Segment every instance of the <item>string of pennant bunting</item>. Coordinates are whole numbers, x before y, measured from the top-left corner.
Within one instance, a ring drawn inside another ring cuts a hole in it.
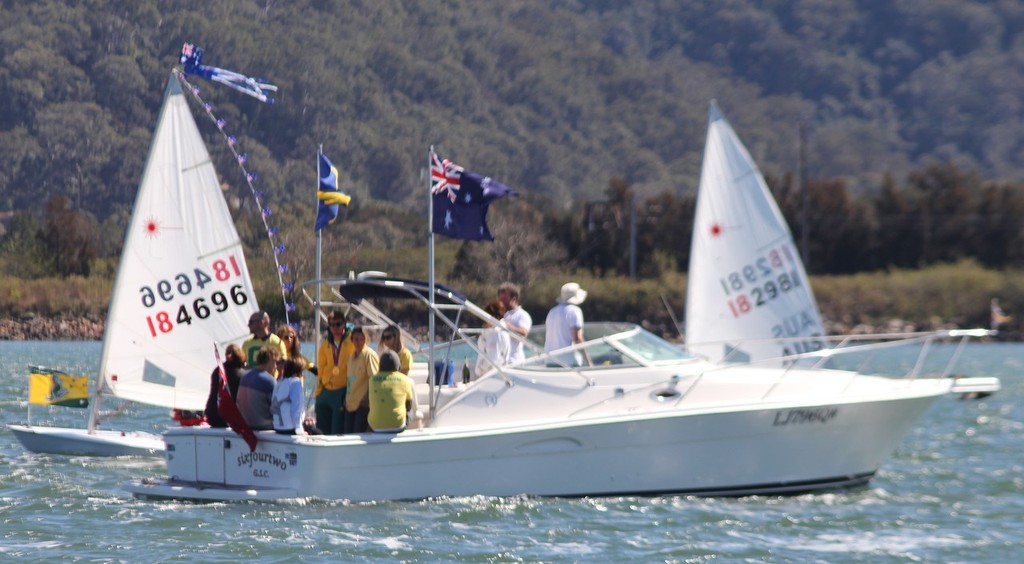
[[[288,265],[282,261],[281,255],[287,250],[285,246],[276,242],[276,238],[279,232],[278,228],[271,226],[269,218],[273,213],[272,209],[264,203],[265,193],[256,189],[255,183],[258,179],[257,173],[247,169],[248,156],[244,153],[239,153],[237,137],[228,134],[227,121],[215,115],[213,104],[205,101],[202,97],[200,88],[190,83],[187,79],[185,73],[178,71],[178,78],[185,85],[220,132],[243,174],[246,183],[258,209],[267,236],[273,251],[273,258],[278,278],[285,315],[285,323],[297,328],[297,324],[291,323],[290,316],[296,309],[296,305],[288,300],[288,295],[294,288],[294,283],[285,281],[284,276],[290,272]]]

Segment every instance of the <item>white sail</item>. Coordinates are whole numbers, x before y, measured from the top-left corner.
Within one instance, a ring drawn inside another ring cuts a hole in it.
[[[102,394],[153,405],[192,410],[203,409],[208,394],[211,371],[215,365],[213,344],[222,346],[248,337],[247,319],[258,308],[242,248],[208,152],[201,137],[176,75],[172,73],[166,89],[163,104],[132,214],[108,312],[98,386]]]
[[[689,349],[714,361],[739,361],[771,358],[820,348],[821,342],[815,338],[824,334],[820,313],[792,235],[757,166],[713,101],[709,109],[709,123],[694,222],[688,278],[686,314],[686,341]],[[772,342],[766,339],[802,339]]]

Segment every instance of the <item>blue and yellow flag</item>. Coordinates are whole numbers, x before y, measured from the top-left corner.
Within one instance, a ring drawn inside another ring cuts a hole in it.
[[[315,227],[315,231],[319,231],[328,225],[334,223],[339,212],[340,205],[348,205],[352,198],[339,190],[339,171],[326,156],[320,153],[318,167],[319,171],[319,185],[317,194],[318,202],[318,209]]]
[[[31,367],[29,386],[29,402],[33,404],[54,405],[83,408],[88,406],[88,376],[72,376],[63,372],[36,366]]]

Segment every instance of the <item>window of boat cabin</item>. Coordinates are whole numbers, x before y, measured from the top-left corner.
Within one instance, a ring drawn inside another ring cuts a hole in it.
[[[642,363],[659,364],[693,360],[683,347],[675,345],[634,324],[628,323],[598,322],[585,324],[584,331],[587,350],[595,368],[609,367],[637,366]],[[568,367],[548,366],[529,353],[524,368],[549,370],[568,369]],[[543,326],[530,332],[530,340],[542,343],[544,330]]]

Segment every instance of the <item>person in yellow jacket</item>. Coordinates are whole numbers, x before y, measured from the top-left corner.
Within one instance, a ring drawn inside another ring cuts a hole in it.
[[[368,420],[369,426],[375,433],[398,433],[403,431],[417,412],[417,401],[412,380],[400,371],[400,358],[394,351],[387,350],[380,355],[380,371],[371,377],[369,384],[369,409]]]
[[[348,362],[355,349],[351,336],[346,327],[346,319],[342,311],[332,311],[328,318],[329,329],[327,339],[322,343],[317,356],[317,383],[315,391],[315,404],[316,427],[325,434],[336,435],[342,434],[344,429],[344,405],[346,394],[348,370]]]
[[[368,424],[367,419],[369,410],[368,395],[368,387],[371,376],[377,373],[379,368],[379,358],[376,352],[371,348],[366,346],[368,340],[365,331],[360,327],[355,327],[351,332],[351,339],[355,349],[348,363],[348,373],[347,388],[345,400],[345,420],[344,433],[362,433],[368,431]]]

